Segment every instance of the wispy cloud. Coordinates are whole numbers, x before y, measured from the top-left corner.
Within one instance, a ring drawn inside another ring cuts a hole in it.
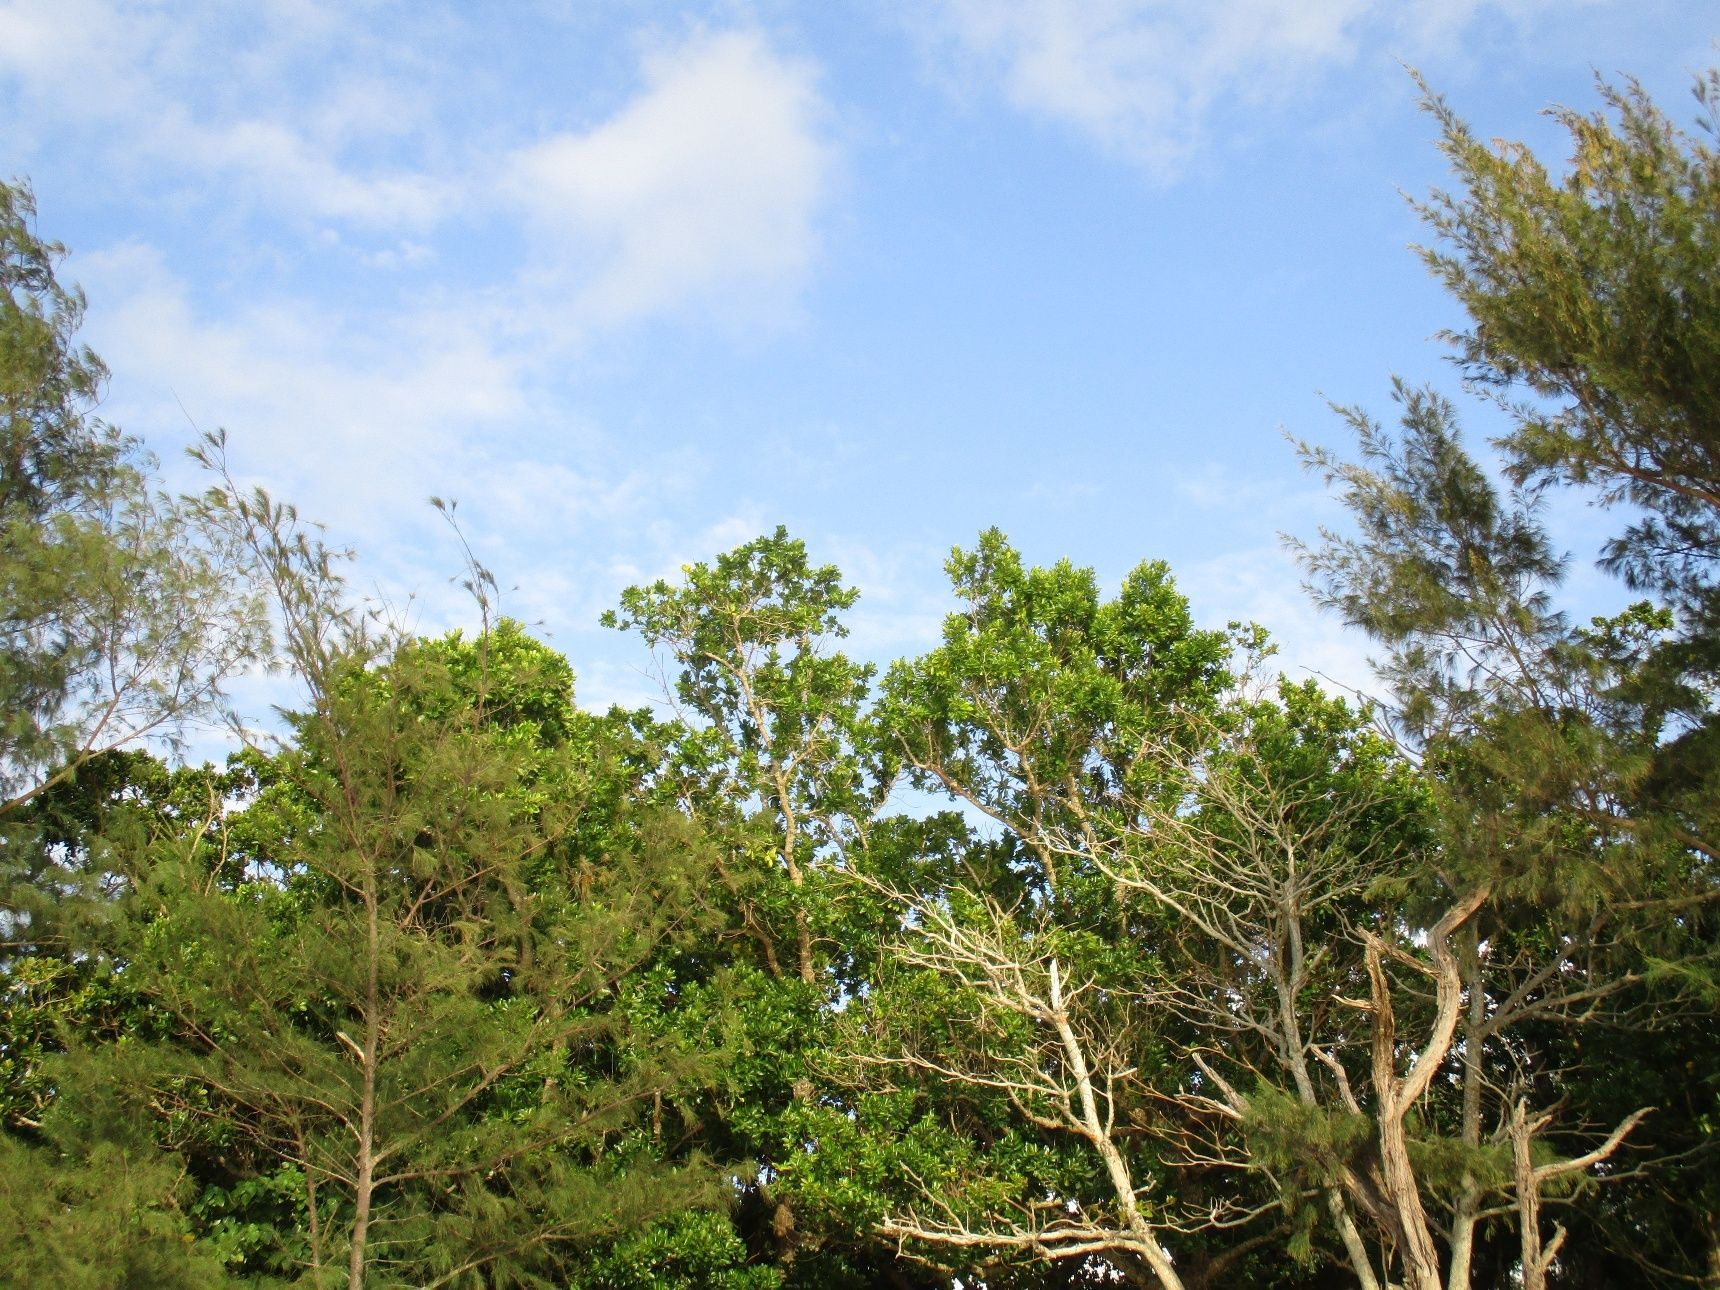
[[[1282,110],[1303,92],[1372,53],[1382,65],[1453,52],[1482,17],[1498,17],[1510,28],[1550,7],[1550,0],[1455,0],[1441,4],[1403,5],[1387,0],[989,0],[938,0],[912,20],[935,76],[960,87],[995,87],[1019,111],[1061,123],[1161,179],[1175,178],[1221,123],[1233,132],[1255,114]]]
[[[150,427],[149,441],[164,452],[172,486],[201,487],[202,481],[174,463],[170,445],[189,436],[188,415],[199,428],[231,427],[233,468],[329,527],[333,544],[356,546],[354,585],[432,633],[471,619],[471,604],[456,584],[461,557],[457,541],[426,502],[433,495],[456,499],[465,536],[503,584],[501,611],[556,631],[588,634],[627,583],[675,573],[679,566],[757,535],[765,525],[756,512],[713,514],[696,494],[702,465],[694,449],[623,443],[568,410],[539,407],[531,358],[508,350],[493,317],[433,306],[336,325],[306,304],[280,301],[213,316],[199,308],[190,289],[150,247],[134,244],[78,259],[78,271],[103,306],[92,321],[91,340],[124,366],[105,413],[128,428]],[[620,680],[596,699],[638,697]]]
[[[379,43],[339,7],[299,0],[235,8],[217,3],[150,5],[113,0],[11,0],[0,5],[0,77],[12,81],[30,119],[81,132],[117,172],[146,173],[159,191],[218,180],[276,214],[350,222],[368,228],[426,228],[456,200],[458,183],[451,178],[376,155],[371,143],[401,136],[427,124],[424,101]]]
[[[1228,621],[1253,622],[1267,627],[1276,650],[1270,666],[1296,682],[1317,676],[1329,689],[1379,698],[1385,694],[1370,664],[1370,646],[1362,634],[1316,606],[1303,588],[1301,573],[1290,553],[1278,545],[1232,551],[1178,567],[1178,583],[1188,596],[1198,619],[1209,626]]]
[[[188,284],[149,246],[130,244],[107,252],[78,257],[77,270],[102,307],[91,319],[92,338],[119,372],[109,413],[128,426],[182,427],[187,413],[204,430],[227,424],[242,435],[249,465],[312,512],[360,538],[381,539],[431,492],[445,491],[489,433],[518,417],[527,406],[520,360],[497,348],[482,317],[463,309],[423,308],[337,322],[307,301],[274,299],[213,315],[197,307]]]
[[[1208,115],[1221,100],[1261,102],[1316,68],[1348,60],[1353,50],[1352,26],[1369,9],[1369,0],[1243,0],[1222,4],[1193,0],[942,0],[922,29],[936,58],[949,59],[968,76],[994,80],[1018,109],[1060,121],[1095,139],[1100,145],[1161,175],[1172,174],[1202,139]]]

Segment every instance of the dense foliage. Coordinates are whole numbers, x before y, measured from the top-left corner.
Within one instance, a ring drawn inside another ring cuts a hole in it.
[[[68,1286],[335,1285],[657,1287],[1415,1287],[1720,1284],[1716,982],[1720,433],[1713,406],[1720,365],[1720,159],[1629,86],[1595,116],[1563,114],[1576,151],[1563,178],[1518,146],[1486,147],[1430,96],[1459,187],[1426,203],[1430,264],[1473,319],[1451,342],[1471,388],[1510,415],[1499,480],[1464,446],[1450,399],[1399,385],[1396,428],[1346,408],[1358,455],[1304,447],[1352,519],[1300,548],[1315,595],[1376,641],[1387,692],[1369,706],[1272,676],[1264,629],[1203,630],[1164,565],[1144,562],[1108,595],[1090,569],[1032,566],[995,530],[948,560],[954,603],[937,647],[878,673],[839,649],[856,593],[782,529],[624,596],[605,621],[661,652],[671,687],[662,713],[582,710],[567,661],[492,611],[489,574],[471,567],[478,630],[415,640],[356,602],[312,526],[228,474],[219,437],[198,449],[212,484],[201,498],[156,497],[144,453],[93,416],[104,371],[74,340],[83,304],[34,230],[28,189],[0,185],[0,695],[0,1282]],[[136,742],[214,708],[233,669],[270,661],[297,677],[302,701],[220,768],[168,765]],[[1613,617],[1573,623],[1537,505],[1551,489],[1583,489],[1624,518],[1599,558],[1645,599]]]

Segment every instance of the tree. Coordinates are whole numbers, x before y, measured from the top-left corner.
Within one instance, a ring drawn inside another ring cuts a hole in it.
[[[1603,548],[1601,563],[1635,589],[1659,594],[1675,618],[1644,618],[1581,642],[1589,655],[1634,648],[1638,656],[1631,684],[1613,690],[1643,709],[1642,725],[1655,728],[1654,766],[1636,782],[1637,816],[1680,829],[1679,843],[1716,860],[1715,774],[1720,773],[1720,727],[1711,705],[1720,674],[1720,587],[1714,563],[1720,548],[1720,293],[1710,270],[1720,249],[1720,149],[1676,128],[1634,82],[1621,91],[1601,83],[1600,92],[1616,118],[1555,110],[1572,139],[1572,158],[1562,184],[1522,145],[1483,146],[1439,98],[1427,99],[1463,191],[1459,196],[1437,193],[1420,210],[1439,240],[1423,257],[1469,311],[1474,326],[1449,337],[1466,378],[1504,403],[1514,426],[1499,442],[1512,482],[1537,493],[1560,485],[1582,488],[1602,507],[1629,505],[1637,513]],[[1720,123],[1720,71],[1709,71],[1694,86],[1709,137]],[[1525,386],[1537,401],[1512,399]]]
[[[1391,1057],[1370,1065],[1370,1027],[1333,998],[1370,987],[1369,962],[1387,957],[1420,970],[1443,950],[1443,927],[1424,951],[1372,902],[1425,862],[1424,800],[1415,774],[1352,712],[1311,685],[1265,690],[1252,678],[1258,631],[1198,632],[1162,565],[1135,570],[1114,602],[1100,603],[1090,570],[1027,570],[997,534],[949,565],[969,609],[948,619],[942,648],[890,673],[884,717],[913,773],[951,793],[1003,829],[995,861],[976,843],[947,881],[890,891],[904,914],[886,985],[856,1021],[861,1067],[907,1075],[874,1077],[865,1087],[967,1104],[970,1135],[1002,1146],[988,1163],[955,1150],[938,1173],[921,1165],[910,1197],[883,1224],[903,1241],[1083,1261],[1104,1255],[1158,1285],[1233,1283],[1256,1252],[1275,1250],[1318,1263],[1333,1242],[1363,1285],[1377,1285],[1375,1250],[1404,1241],[1406,1124],[1451,1043],[1451,1017],[1430,1018],[1426,1060],[1404,1081]],[[1378,970],[1368,1010],[1387,1017],[1398,990]],[[976,1018],[964,1037],[935,1014]]]
[[[1483,145],[1441,99],[1429,93],[1424,101],[1441,126],[1441,144],[1461,187],[1458,195],[1437,192],[1418,209],[1439,241],[1422,252],[1427,263],[1470,313],[1472,327],[1448,337],[1470,382],[1506,398],[1520,385],[1545,402],[1507,402],[1516,424],[1500,443],[1515,483],[1588,487],[1603,506],[1628,503],[1642,511],[1605,549],[1605,563],[1634,587],[1661,593],[1685,612],[1687,633],[1715,632],[1714,562],[1720,555],[1720,289],[1711,270],[1720,249],[1720,150],[1678,129],[1633,81],[1620,90],[1601,82],[1598,89],[1613,114],[1552,110],[1572,138],[1572,157],[1560,181],[1522,144]],[[1710,137],[1720,125],[1720,70],[1710,70],[1694,86]]]
[[[35,234],[33,196],[25,183],[0,184],[0,1129],[11,1175],[50,1183],[43,1190],[21,1182],[38,1214],[78,1197],[82,1244],[58,1250],[26,1239],[6,1278],[76,1282],[106,1275],[92,1259],[162,1284],[202,1280],[178,1238],[186,1217],[173,1206],[184,1190],[178,1172],[140,1155],[134,1142],[80,1163],[69,1153],[54,1157],[43,1123],[59,1087],[48,1071],[70,1033],[89,1033],[125,1010],[113,987],[110,924],[118,878],[106,834],[117,788],[144,778],[147,755],[116,751],[147,736],[172,743],[187,722],[213,713],[224,677],[261,655],[267,638],[259,603],[242,577],[229,568],[231,552],[190,508],[153,492],[150,460],[137,444],[94,416],[107,375],[98,357],[76,343],[85,298],[56,278],[64,248]],[[136,1224],[125,1203],[154,1195],[166,1208]],[[130,1168],[121,1187],[113,1184],[115,1167]]]
[[[735,1234],[755,1256],[750,1275],[779,1277],[784,1284],[827,1287],[914,1283],[890,1250],[801,1183],[800,1161],[816,1146],[805,1125],[807,1109],[822,1102],[819,1055],[828,1040],[830,1018],[848,996],[864,987],[877,925],[876,910],[842,880],[877,845],[878,811],[892,778],[876,756],[867,710],[872,669],[841,653],[842,615],[858,598],[834,566],[813,564],[803,543],[781,529],[686,569],[682,581],[628,588],[606,625],[637,630],[674,668],[665,686],[675,720],[633,719],[658,751],[649,789],[701,821],[718,847],[726,925],[709,952],[681,963],[676,988],[714,1029],[734,1037],[734,1060],[725,1080],[701,1101],[695,1142],[732,1165],[738,1179]]]
[[[558,1276],[562,1250],[594,1244],[665,1213],[718,1200],[716,1175],[696,1162],[660,1164],[650,1134],[653,1111],[705,1076],[706,1053],[678,1044],[652,1017],[674,1006],[655,965],[702,934],[709,855],[689,822],[674,814],[619,806],[605,779],[614,771],[596,723],[574,712],[567,665],[504,621],[469,639],[421,643],[383,634],[347,602],[331,555],[265,495],[242,495],[228,482],[205,498],[205,513],[250,549],[279,590],[283,637],[309,703],[289,720],[291,737],[258,762],[259,794],[238,813],[217,802],[206,818],[180,821],[131,858],[124,976],[146,1010],[147,1042],[85,1049],[78,1058],[157,1125],[160,1138],[200,1177],[208,1217],[280,1203],[285,1227],[249,1270],[301,1273],[320,1285],[340,1267],[355,1289],[378,1275],[422,1285],[486,1284]]]
[[[827,648],[846,631],[838,616],[858,598],[834,566],[811,566],[804,545],[782,528],[704,564],[689,566],[681,588],[662,581],[623,592],[621,608],[603,615],[606,626],[638,630],[650,646],[666,646],[679,666],[673,695],[690,717],[677,752],[704,812],[731,816],[737,835],[730,846],[744,867],[757,846],[766,846],[788,887],[780,893],[767,884],[762,901],[747,901],[751,930],[773,976],[783,972],[772,923],[784,911],[793,930],[792,969],[807,986],[817,982],[829,949],[818,945],[819,870],[851,849],[871,812],[873,793],[861,743],[860,712],[873,670]]]
[[[1461,935],[1452,969],[1462,978],[1460,1135],[1466,1146],[1511,1145],[1522,1282],[1533,1287],[1581,1275],[1553,1255],[1567,1235],[1609,1245],[1613,1268],[1701,1277],[1717,1246],[1694,1249],[1676,1200],[1645,1203],[1638,1170],[1615,1164],[1624,1138],[1667,1159],[1703,1210],[1716,1182],[1695,1118],[1713,1114],[1712,1087],[1695,1116],[1641,1118],[1667,1089],[1622,1054],[1645,1042],[1688,1053],[1694,1071],[1711,1045],[1716,776],[1715,457],[1720,438],[1712,388],[1720,363],[1720,303],[1709,270],[1720,232],[1720,169],[1713,146],[1676,131],[1638,87],[1601,87],[1613,116],[1557,112],[1573,139],[1572,167],[1560,183],[1521,145],[1482,146],[1439,99],[1428,98],[1462,188],[1420,208],[1440,241],[1423,255],[1469,310],[1474,326],[1450,338],[1470,383],[1503,404],[1514,426],[1499,442],[1510,487],[1502,490],[1462,447],[1449,401],[1398,386],[1402,428],[1393,436],[1357,409],[1344,413],[1359,436],[1359,461],[1304,446],[1305,461],[1339,488],[1356,524],[1354,536],[1331,533],[1302,554],[1318,595],[1381,644],[1399,731],[1433,777],[1442,825],[1438,888],[1488,893]],[[1630,586],[1666,597],[1575,627],[1554,600],[1564,568],[1538,517],[1539,500],[1557,486],[1587,488],[1604,507],[1628,502],[1638,513],[1601,553]],[[1466,1170],[1446,1203],[1450,1284],[1467,1284],[1466,1264],[1485,1208],[1480,1179]],[[1547,1183],[1600,1168],[1616,1180],[1545,1239],[1541,1214]],[[1538,1106],[1559,1108],[1568,1154],[1562,1161],[1529,1139],[1555,1124]],[[1590,1065],[1596,1048],[1617,1050],[1624,1063],[1605,1079]],[[1630,1231],[1607,1237],[1607,1214],[1629,1214]],[[1697,85],[1712,118],[1714,74]]]
[[[191,1186],[180,1163],[144,1143],[107,1140],[88,1154],[45,1151],[0,1135],[0,1278],[13,1285],[51,1285],[76,1290],[100,1290],[117,1285],[144,1285],[171,1290],[198,1290],[232,1284],[214,1251],[194,1245],[188,1212]]]
[[[1426,859],[1425,796],[1418,777],[1356,713],[1312,684],[1279,683],[1276,695],[1236,694],[1180,749],[1159,737],[1147,746],[1161,749],[1157,775],[1177,791],[1136,800],[1126,823],[1098,847],[1098,862],[1122,888],[1175,915],[1182,930],[1165,943],[1159,1005],[1187,1025],[1187,1060],[1215,1091],[1207,1104],[1246,1143],[1245,1167],[1265,1173],[1293,1224],[1286,1248],[1301,1261],[1314,1261],[1317,1197],[1361,1286],[1379,1285],[1364,1226],[1371,1221],[1382,1245],[1419,1236],[1416,1191],[1408,1182],[1406,1123],[1450,1047],[1453,1018],[1440,1013],[1418,1036],[1416,1069],[1400,1078],[1395,1048],[1376,1042],[1392,1023],[1394,994],[1382,966],[1388,957],[1417,971],[1442,964],[1448,927],[1431,928],[1422,951],[1375,903],[1382,893],[1397,891]],[[1362,1023],[1345,992],[1366,989],[1372,1025]]]
[[[229,567],[230,552],[184,507],[151,493],[149,459],[135,443],[94,416],[107,372],[96,355],[73,341],[85,311],[82,293],[59,284],[54,271],[65,250],[33,232],[34,202],[28,186],[0,184],[0,571],[0,707],[0,819],[99,752],[149,734],[171,735],[179,722],[210,711],[224,677],[257,655],[263,636],[259,605]]]
[[[1487,1140],[1477,1099],[1503,1071],[1480,1061],[1534,1021],[1561,1017],[1613,992],[1565,970],[1590,966],[1585,941],[1535,961],[1501,938],[1482,950],[1472,932],[1494,881],[1440,847],[1429,782],[1358,714],[1312,685],[1262,688],[1247,664],[1259,633],[1197,633],[1162,566],[1137,569],[1116,601],[1101,603],[1088,570],[1028,570],[996,533],[949,566],[970,607],[948,619],[941,649],[891,670],[881,719],[912,774],[955,795],[1001,830],[993,842],[964,838],[956,865],[928,867],[918,882],[861,877],[899,909],[899,930],[871,989],[843,1018],[853,1100],[832,1112],[903,1143],[875,1154],[881,1228],[918,1257],[1064,1260],[1163,1287],[1235,1283],[1256,1253],[1290,1255],[1290,1268],[1341,1259],[1361,1284],[1469,1284],[1476,1224],[1610,1158],[1643,1116],[1637,1112],[1576,1158],[1550,1159],[1519,1116],[1532,1191],[1513,1191],[1506,1116]],[[1494,1001],[1465,1013],[1468,963],[1485,960]],[[1459,1061],[1463,1096],[1451,1106],[1449,1071]]]
[[[907,1106],[916,1112],[893,1171],[883,1168],[881,1230],[922,1259],[1028,1257],[1076,1266],[1106,1260],[1143,1283],[1182,1287],[1183,1269],[1168,1247],[1188,1230],[1254,1218],[1251,1204],[1215,1198],[1209,1206],[1175,1199],[1169,1133],[1142,1132],[1162,1092],[1175,1101],[1171,1029],[1151,984],[1161,978],[1163,911],[1122,903],[1098,856],[1134,803],[1168,791],[1148,750],[1160,737],[1177,744],[1178,715],[1210,710],[1227,684],[1230,643],[1222,633],[1196,631],[1163,565],[1145,565],[1130,574],[1116,600],[1102,601],[1090,569],[1028,569],[1000,533],[990,531],[946,566],[966,609],[946,619],[943,646],[923,659],[897,664],[887,678],[880,722],[914,784],[946,792],[1003,831],[995,844],[967,838],[949,879],[902,885],[867,873],[862,880],[897,908],[900,932],[880,954],[879,980],[847,1017],[854,1114],[895,1136]],[[1258,1244],[1231,1242],[1239,1258]]]

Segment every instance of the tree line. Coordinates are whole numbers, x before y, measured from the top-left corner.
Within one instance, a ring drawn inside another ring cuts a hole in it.
[[[417,639],[353,593],[314,524],[230,473],[224,436],[200,443],[205,493],[162,496],[144,448],[94,415],[106,371],[76,339],[85,301],[55,273],[64,249],[39,237],[27,185],[0,188],[0,1133],[0,1281],[57,1286],[837,1287],[1591,1287],[1720,1284],[1716,931],[1720,788],[1720,156],[1713,141],[1720,73],[1697,82],[1706,134],[1682,131],[1637,86],[1606,87],[1596,113],[1559,112],[1573,156],[1555,173],[1520,144],[1485,144],[1429,92],[1456,184],[1418,206],[1431,235],[1423,257],[1470,318],[1448,341],[1468,392],[1509,419],[1489,461],[1467,448],[1450,398],[1398,384],[1392,423],[1346,407],[1352,450],[1298,449],[1345,505],[1349,523],[1296,544],[1313,595],[1375,643],[1382,692],[1363,702],[1277,676],[1263,628],[1200,628],[1164,564],[1142,563],[1109,595],[1090,568],[1031,565],[995,530],[949,557],[952,607],[936,648],[880,671],[841,650],[855,591],[783,529],[624,595],[604,621],[660,652],[672,688],[661,711],[581,708],[568,662],[497,611],[494,578],[468,558],[476,628]],[[1600,563],[1642,599],[1615,616],[1575,620],[1542,506],[1580,496],[1616,520]],[[304,698],[273,725],[234,715],[245,745],[218,768],[148,751],[225,710],[225,682],[264,664],[289,670]],[[901,786],[942,809],[901,810]]]

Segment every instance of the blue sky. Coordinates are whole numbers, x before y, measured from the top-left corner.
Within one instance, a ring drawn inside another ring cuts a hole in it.
[[[508,588],[502,608],[540,627],[574,662],[585,702],[647,700],[656,688],[642,647],[595,624],[620,590],[784,524],[862,588],[852,648],[882,661],[930,646],[948,603],[940,565],[949,548],[997,524],[1036,562],[1069,556],[1115,582],[1139,559],[1166,558],[1207,623],[1252,617],[1281,637],[1284,667],[1361,682],[1365,647],[1310,608],[1276,536],[1335,518],[1283,438],[1339,439],[1326,398],[1388,411],[1391,373],[1457,390],[1433,333],[1460,320],[1407,248],[1420,234],[1403,194],[1422,195],[1445,174],[1403,65],[1416,65],[1477,129],[1564,155],[1546,105],[1594,106],[1593,74],[1633,75],[1682,119],[1693,74],[1720,58],[1710,4],[1560,0],[950,0],[670,5],[603,0],[509,4],[0,0],[0,170],[34,181],[42,230],[74,248],[67,270],[91,300],[85,336],[113,369],[104,415],[148,441],[176,483],[193,426],[229,428],[234,465],[359,549],[356,579],[433,630],[471,619],[455,587],[459,548],[424,499],[457,497],[467,537]],[[1579,556],[1593,547],[1592,522],[1562,514]]]

